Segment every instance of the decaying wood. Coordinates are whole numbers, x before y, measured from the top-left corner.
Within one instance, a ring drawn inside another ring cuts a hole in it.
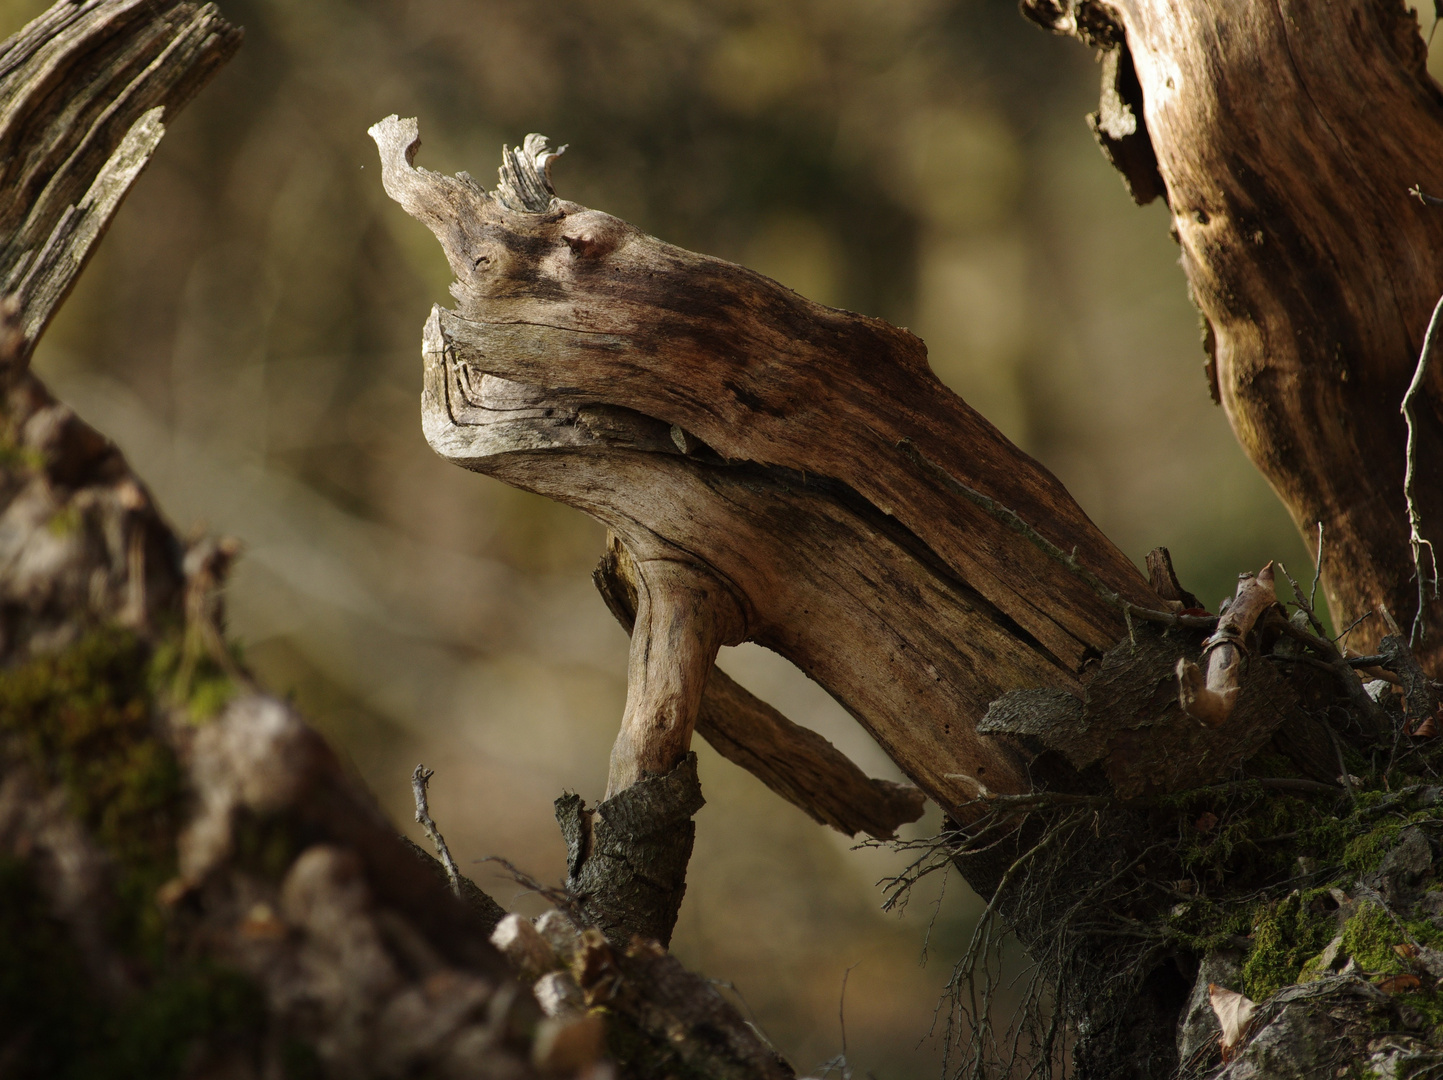
[[[1405,492],[1407,430],[1399,413],[1443,279],[1443,213],[1408,194],[1415,185],[1429,193],[1443,178],[1443,95],[1426,70],[1427,54],[1414,14],[1399,0],[1349,0],[1325,5],[1297,0],[1023,0],[1024,13],[1044,25],[1106,51],[1112,68],[1132,67],[1103,86],[1104,113],[1119,81],[1137,90],[1128,107],[1136,118],[1135,136],[1148,139],[1161,184],[1140,187],[1135,170],[1124,172],[1130,188],[1144,200],[1153,189],[1167,201],[1192,296],[1203,313],[1214,389],[1244,450],[1278,491],[1310,546],[1319,523],[1327,526],[1323,581],[1336,626],[1385,606],[1407,625],[1425,601],[1423,665],[1435,676],[1443,673],[1443,613],[1415,572],[1408,511],[1415,510],[1424,530],[1416,539],[1424,578],[1435,571],[1424,546],[1443,525],[1443,368],[1431,366],[1413,406],[1417,498],[1411,508]],[[1386,630],[1374,619],[1354,630],[1350,645],[1372,652]]]
[[[726,590],[722,641],[755,640],[791,659],[843,703],[923,791],[954,808],[979,790],[1024,791],[1031,785],[1024,764],[1007,746],[976,736],[975,723],[999,694],[1026,685],[1080,691],[1084,668],[1127,631],[1118,603],[1164,608],[1133,565],[1093,525],[1058,482],[937,381],[916,338],[878,321],[816,305],[744,268],[667,246],[617,219],[555,198],[546,174],[551,157],[538,137],[506,155],[500,187],[488,194],[468,176],[446,177],[414,168],[417,124],[390,118],[374,126],[387,191],[439,237],[455,274],[459,312],[436,309],[425,329],[423,427],[434,449],[461,465],[577,505],[621,537],[645,582],[649,567],[696,567]],[[1051,550],[1028,540],[976,499],[957,497],[957,485],[1014,511]],[[647,654],[651,633],[633,635],[633,657]],[[633,678],[628,699],[646,692]]]
[[[1219,782],[1261,749],[1285,726],[1297,729],[1297,738],[1306,735],[1295,692],[1266,661],[1244,666],[1230,713],[1215,727],[1204,726],[1185,713],[1179,697],[1176,672],[1199,648],[1196,636],[1139,625],[1132,640],[1121,641],[1103,659],[1081,698],[1059,691],[1033,689],[1010,692],[993,703],[978,730],[1006,740],[1026,755],[1036,778],[1056,787],[1056,769],[1049,766],[1049,755],[1061,755],[1075,772],[1099,778],[1116,798],[1127,799]]]
[[[1247,575],[1240,580],[1233,601],[1220,618],[1216,632],[1203,644],[1207,659],[1206,674],[1192,660],[1180,659],[1176,667],[1179,701],[1186,714],[1206,726],[1216,728],[1225,723],[1231,714],[1241,687],[1241,671],[1248,649],[1246,642],[1259,618],[1277,602],[1271,561],[1255,575]]]
[[[768,788],[818,821],[851,836],[861,832],[879,839],[891,839],[899,826],[919,819],[925,810],[925,797],[913,786],[869,777],[822,736],[795,723],[745,689],[718,668],[712,668],[697,716],[696,731],[724,757],[757,776]],[[592,576],[606,604],[628,633],[633,632],[636,604],[635,570],[626,549],[612,536],[607,549]]]
[[[523,982],[489,940],[504,912],[464,876],[453,896],[444,867],[403,838],[290,705],[257,691],[224,642],[219,590],[234,547],[206,539],[186,551],[116,447],[51,396],[27,366],[37,335],[66,293],[161,129],[155,110],[177,108],[239,40],[212,8],[145,0],[63,1],[0,49],[0,121],[7,140],[3,169],[23,168],[33,206],[21,222],[48,245],[31,257],[13,219],[2,250],[29,290],[4,301],[0,338],[0,827],[0,924],[7,966],[0,990],[0,1071],[8,1075],[208,1075],[250,1080],[281,1076],[510,1078],[610,1076],[600,1031],[624,1032],[629,1077],[669,1077],[683,1061],[702,1075],[791,1075],[708,982],[675,963],[620,954],[588,984],[609,1018],[556,1008],[557,995]],[[200,679],[225,701],[213,717],[188,697]],[[24,58],[37,58],[26,81],[13,76]],[[764,1071],[736,1071],[751,1060],[772,1062]],[[548,987],[572,982],[571,975],[555,971]]]
[[[1150,550],[1145,559],[1150,583],[1160,597],[1171,604],[1175,604],[1188,611],[1202,611],[1206,608],[1197,597],[1181,585],[1173,567],[1169,550],[1165,546]]]
[[[164,120],[188,102],[238,48],[242,31],[225,22],[213,5],[181,0],[86,0],[56,4],[4,44],[0,57],[0,292],[17,298],[26,350],[31,349],[107,228],[127,190],[148,161],[164,132]]]

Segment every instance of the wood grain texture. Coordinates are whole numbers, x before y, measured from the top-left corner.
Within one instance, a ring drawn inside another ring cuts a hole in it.
[[[1432,309],[1443,289],[1443,211],[1408,196],[1413,184],[1438,195],[1443,182],[1443,95],[1426,70],[1426,52],[1414,15],[1398,0],[1225,0],[1025,0],[1024,11],[1043,24],[1129,58],[1192,294],[1207,322],[1216,393],[1244,450],[1277,490],[1311,548],[1324,524],[1324,585],[1335,622],[1341,627],[1383,605],[1405,626],[1418,607],[1403,494],[1405,427],[1399,411]],[[1426,535],[1443,538],[1443,371],[1434,364],[1420,408],[1419,493]],[[1443,607],[1430,604],[1424,662],[1435,676],[1443,672]],[[1367,653],[1388,630],[1376,616],[1354,630],[1347,644]]]
[[[242,32],[225,21],[213,5],[174,0],[61,0],[0,47],[0,292],[17,298],[27,354],[69,291],[129,189],[164,135],[164,119],[186,104],[238,48]]]
[[[1047,686],[1080,694],[1083,669],[1126,632],[1121,614],[1068,569],[947,486],[948,475],[1006,504],[1128,600],[1155,608],[1162,605],[1140,573],[1090,521],[1059,483],[934,378],[919,339],[879,321],[817,305],[742,267],[671,247],[608,215],[557,199],[550,191],[544,140],[507,153],[500,186],[488,194],[466,174],[446,177],[414,168],[417,124],[390,118],[374,127],[387,191],[439,237],[455,275],[459,311],[435,310],[424,331],[423,427],[433,448],[456,463],[578,506],[613,529],[643,572],[649,563],[698,565],[724,586],[741,616],[736,639],[756,640],[788,657],[850,710],[921,789],[952,809],[980,790],[1023,791],[1031,785],[1024,762],[1010,747],[976,735],[975,724],[995,697],[1017,687]]]
[[[894,838],[898,826],[918,820],[925,810],[925,796],[914,786],[869,777],[824,737],[797,724],[735,682],[719,668],[713,666],[697,714],[695,731],[725,758],[752,773],[774,792],[818,821],[850,836],[863,833],[878,839]],[[625,548],[613,536],[592,577],[608,607],[629,634],[633,630],[637,600],[635,569]]]

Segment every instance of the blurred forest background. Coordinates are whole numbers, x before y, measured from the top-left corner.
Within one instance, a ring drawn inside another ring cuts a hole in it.
[[[368,125],[392,112],[421,118],[424,166],[494,178],[501,145],[537,130],[571,147],[552,172],[562,196],[616,214],[667,240],[755,267],[811,298],[906,324],[925,339],[938,375],[1061,478],[1098,523],[1134,558],[1168,544],[1184,583],[1215,604],[1238,573],[1277,556],[1301,568],[1307,557],[1281,506],[1242,455],[1207,389],[1198,332],[1162,204],[1136,209],[1082,122],[1097,103],[1098,68],[1086,49],[1036,30],[1005,0],[220,0],[224,14],[247,30],[242,52],[178,119],[39,353],[35,366],[80,413],[119,442],[179,526],[236,535],[246,548],[227,595],[232,628],[268,685],[294,696],[409,831],[409,772],[418,760],[436,768],[431,807],[465,869],[510,908],[530,911],[525,893],[480,858],[499,853],[546,882],[564,875],[564,853],[550,803],[566,789],[599,799],[624,695],[626,641],[589,582],[603,532],[579,513],[457,469],[431,454],[418,426],[420,328],[433,302],[447,302],[447,266],[433,238],[384,196]],[[958,878],[917,897],[902,918],[880,912],[877,884],[901,859],[818,827],[698,742],[707,799],[674,950],[688,965],[733,984],[760,1027],[802,1071],[838,1054],[844,972],[846,1043],[853,1070],[885,1080],[935,1075],[940,1051],[927,1035],[934,1005],[980,905]],[[728,649],[721,666],[792,717],[821,731],[875,775],[897,775],[880,751],[828,696],[771,653]],[[47,5],[40,0],[0,0],[0,34],[8,36]],[[912,834],[937,828],[935,809]]]

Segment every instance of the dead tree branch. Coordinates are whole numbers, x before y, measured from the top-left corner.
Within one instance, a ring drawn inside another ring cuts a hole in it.
[[[460,872],[443,837],[429,813],[428,804],[428,785],[435,772],[418,763],[412,775],[412,788],[415,805],[415,819],[436,850],[437,856],[445,870],[452,891],[459,899],[461,895]]]

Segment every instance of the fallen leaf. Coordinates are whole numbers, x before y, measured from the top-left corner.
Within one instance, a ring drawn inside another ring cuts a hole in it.
[[[1409,974],[1398,974],[1384,977],[1377,982],[1378,987],[1388,994],[1396,994],[1402,992],[1420,989],[1421,981],[1417,975]]]
[[[1416,958],[1419,954],[1419,947],[1411,943],[1401,943],[1393,946],[1394,951],[1404,960],[1410,960]]]
[[[1197,819],[1195,824],[1198,831],[1205,833],[1209,832],[1216,827],[1219,819],[1213,812],[1206,812]]]
[[[1229,990],[1214,983],[1209,983],[1209,999],[1221,1030],[1221,1047],[1224,1062],[1228,1062],[1245,1035],[1257,1007],[1256,1003],[1241,993]]]
[[[1437,727],[1435,721],[1435,717],[1430,715],[1409,730],[1408,734],[1415,738],[1427,738],[1434,737],[1437,733]]]

